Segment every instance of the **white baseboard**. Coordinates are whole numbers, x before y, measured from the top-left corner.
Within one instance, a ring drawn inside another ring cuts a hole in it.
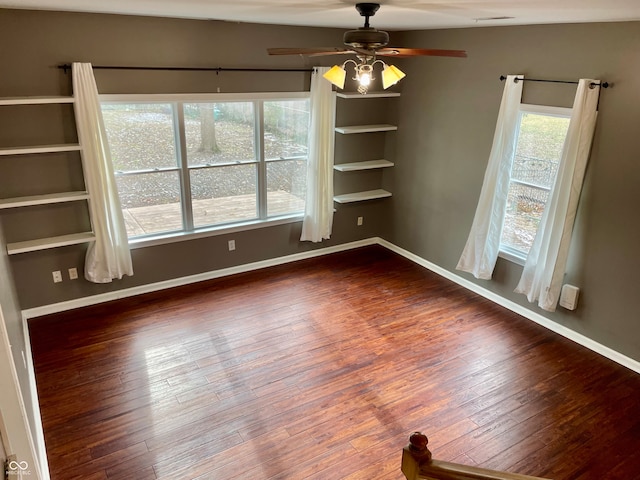
[[[543,316],[461,277],[387,241],[378,237],[373,237],[367,239],[266,260],[228,268],[127,289],[24,310],[22,314],[29,374],[32,393],[34,416],[39,421],[40,415],[31,352],[27,319],[36,317],[151,292],[264,268],[376,244],[380,245],[447,279],[484,297],[544,327],[640,374],[640,362],[630,358],[581,334],[550,320]],[[36,422],[36,429],[38,433],[36,440],[41,452],[45,452],[44,436],[41,423]],[[42,468],[48,479],[48,467],[46,457],[42,459]]]
[[[22,310],[22,318],[26,320],[37,317],[115,300],[189,284],[218,278],[311,258],[353,249],[379,243],[379,239],[375,237],[352,242],[308,251],[227,268],[169,280],[81,298],[33,308]]]
[[[626,356],[579,333],[549,319],[540,314],[501,296],[391,243],[378,237],[372,237],[367,239],[275,258],[165,281],[72,300],[23,310],[22,315],[29,359],[31,361],[27,319],[124,298],[174,287],[260,269],[371,245],[378,244],[449,280],[482,296],[550,330],[614,361],[640,374],[640,362]],[[39,408],[33,409],[39,414]]]
[[[544,316],[478,285],[426,260],[383,239],[377,239],[377,243],[424,267],[433,272],[490,300],[495,303],[508,309],[542,326],[599,354],[640,374],[640,362],[626,356],[579,333],[549,319]]]
[[[37,447],[37,452],[41,476],[41,480],[50,480],[50,474],[42,425],[41,413],[39,406],[35,372],[30,341],[30,335],[27,320],[23,318],[23,329],[25,348],[24,352],[29,383],[30,397],[32,401],[32,405],[30,405],[35,423],[34,428],[36,434],[34,440]]]
[[[43,476],[43,480],[49,480],[49,472],[45,444],[37,393],[37,389],[29,336],[28,319],[74,309],[170,288],[255,270],[348,250],[379,243],[379,238],[370,238],[362,240],[325,248],[321,248],[290,255],[204,273],[121,290],[28,309],[22,310],[22,317],[25,340],[25,350],[32,403],[31,407],[34,413],[36,436]]]
[[[547,318],[542,315],[503,297],[391,243],[378,237],[372,237],[367,239],[348,243],[251,263],[155,283],[44,306],[23,310],[22,315],[25,325],[25,333],[28,334],[26,320],[36,317],[142,294],[188,284],[255,270],[371,245],[377,244],[397,253],[419,265],[452,281],[538,324],[618,363],[640,374],[640,362],[624,355],[581,334]]]

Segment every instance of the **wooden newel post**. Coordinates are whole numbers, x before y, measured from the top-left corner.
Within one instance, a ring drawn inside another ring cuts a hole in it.
[[[420,432],[415,432],[410,435],[409,444],[403,449],[402,464],[401,470],[408,480],[419,480],[420,466],[431,461],[432,455],[427,447],[428,443],[428,437]]]
[[[431,461],[432,456],[431,452],[427,449],[428,441],[428,437],[420,432],[414,432],[410,437],[408,446],[410,451],[415,458],[420,463]]]

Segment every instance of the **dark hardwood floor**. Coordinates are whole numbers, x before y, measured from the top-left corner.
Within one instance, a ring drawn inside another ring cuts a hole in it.
[[[640,376],[590,351],[504,309],[380,247],[374,246],[35,319],[29,323],[48,458],[53,480],[146,479],[400,479],[401,450],[412,431],[421,430],[429,436],[433,458],[557,479],[640,479]]]

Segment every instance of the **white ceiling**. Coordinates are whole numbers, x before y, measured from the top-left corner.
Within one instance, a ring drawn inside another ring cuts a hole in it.
[[[394,30],[401,30],[480,26],[623,21],[640,20],[640,0],[398,0],[380,0],[381,8],[371,22],[372,27]],[[108,13],[220,20],[290,25],[349,28],[362,27],[363,19],[354,8],[356,0],[117,0],[0,0],[0,7],[10,8]],[[487,20],[494,17],[514,17],[511,19]]]

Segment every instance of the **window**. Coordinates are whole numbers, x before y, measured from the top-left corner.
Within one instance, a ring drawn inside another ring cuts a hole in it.
[[[505,216],[499,251],[509,258],[521,263],[525,260],[530,249],[556,177],[569,124],[571,109],[564,108],[529,105],[522,104],[520,108],[519,120],[517,126],[515,155],[512,161],[510,182]]]
[[[307,140],[309,120],[309,104],[308,93],[289,94],[140,96],[101,96],[103,116],[111,150],[117,185],[129,238],[161,236],[176,233],[189,233],[301,215],[304,210],[306,179]]]

